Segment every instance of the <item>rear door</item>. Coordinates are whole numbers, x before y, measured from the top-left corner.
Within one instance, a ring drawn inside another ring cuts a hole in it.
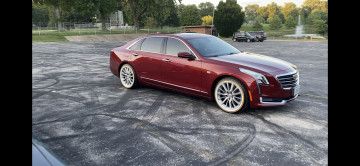
[[[162,53],[164,42],[165,37],[147,37],[142,43],[138,52],[137,50],[136,53],[138,58],[133,62],[137,73],[139,77],[142,81],[152,83],[156,83],[155,79],[156,80],[162,80],[161,69],[161,65],[163,57]]]

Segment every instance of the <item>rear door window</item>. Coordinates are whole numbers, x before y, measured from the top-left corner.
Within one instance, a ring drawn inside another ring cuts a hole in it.
[[[163,42],[165,38],[163,37],[149,37],[145,39],[142,43],[141,47],[141,51],[151,52],[156,53],[161,53],[162,51],[163,46]]]
[[[142,42],[143,42],[144,38],[142,39],[141,39],[134,44],[130,47],[128,48],[131,50],[140,50]]]

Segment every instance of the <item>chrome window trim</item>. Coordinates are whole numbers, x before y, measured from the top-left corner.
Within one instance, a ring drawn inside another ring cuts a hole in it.
[[[191,52],[195,57],[195,60],[201,60],[198,57],[190,47],[183,41],[175,37],[167,36],[145,36],[147,37],[140,38],[140,39],[136,41],[132,44],[126,48],[126,50],[130,50],[132,49],[128,49],[136,43],[145,38],[154,37],[172,38],[176,39],[182,42]],[[152,52],[140,50],[134,50],[137,51],[152,53],[155,53],[165,55],[171,56],[174,57],[178,57],[173,55],[162,53]]]
[[[299,85],[300,79],[299,71],[297,70],[295,70],[295,71],[282,74],[279,74],[275,76],[276,79],[280,85],[281,85],[282,89],[289,90],[293,88],[283,88],[281,83],[278,78],[278,77],[288,75],[298,74],[298,76],[297,80],[296,85]]]
[[[207,92],[199,90],[186,87],[178,85],[165,82],[157,80],[144,77],[140,77],[140,78],[149,80],[165,84],[170,85],[177,87],[183,88],[186,89],[195,91],[203,93],[206,93],[207,95]]]

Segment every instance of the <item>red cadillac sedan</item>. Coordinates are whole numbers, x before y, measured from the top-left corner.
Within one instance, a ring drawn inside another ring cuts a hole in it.
[[[240,51],[226,42],[216,37],[209,35],[193,33],[181,33],[179,34],[155,34],[142,36],[120,47],[112,49],[110,53],[110,69],[113,74],[120,78],[121,84],[126,88],[135,88],[140,84],[144,84],[201,97],[211,100],[215,100],[218,106],[225,112],[232,113],[244,111],[250,108],[267,107],[284,105],[298,96],[300,88],[299,81],[299,73],[296,66],[288,62],[279,59],[257,54]]]

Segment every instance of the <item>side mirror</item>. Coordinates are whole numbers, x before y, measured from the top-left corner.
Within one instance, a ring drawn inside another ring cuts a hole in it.
[[[195,59],[195,56],[190,53],[186,52],[179,52],[178,55],[178,57],[183,58],[191,59]]]

